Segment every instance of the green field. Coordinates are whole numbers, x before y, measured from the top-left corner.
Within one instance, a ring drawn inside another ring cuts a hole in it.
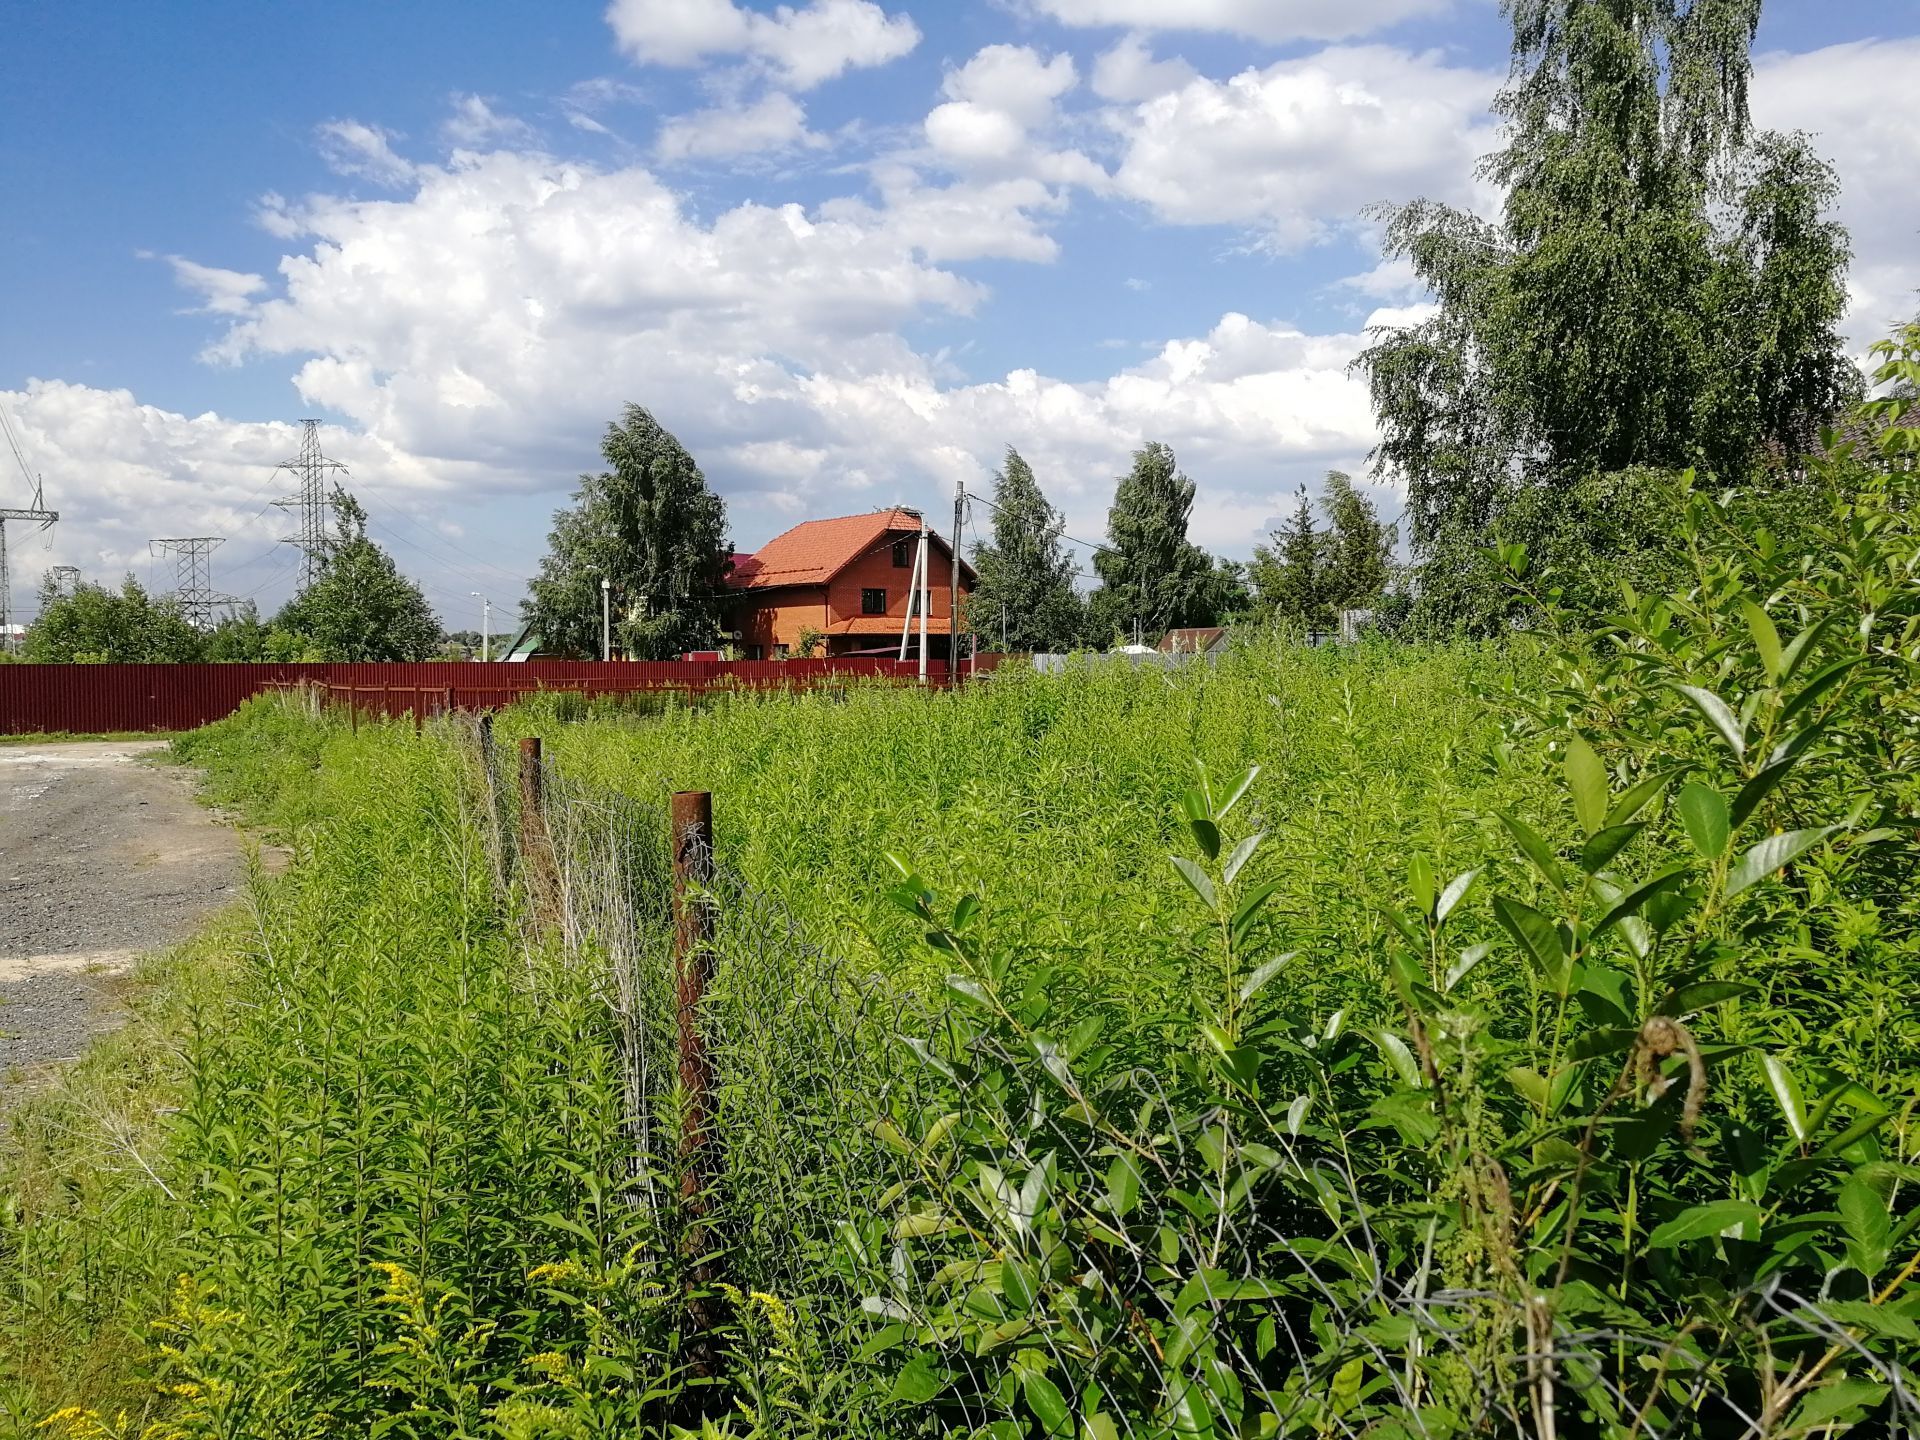
[[[1720,548],[1704,515],[1699,585],[1628,609],[1610,634],[1477,646],[1312,648],[1253,632],[1216,665],[1001,675],[952,695],[878,686],[627,714],[556,696],[497,717],[491,760],[466,722],[350,727],[267,699],[174,744],[218,800],[292,840],[297,859],[197,943],[147,966],[138,1021],[15,1114],[0,1219],[0,1414],[19,1434],[196,1436],[1055,1435],[1676,1435],[1882,1433],[1905,1421],[1920,1319],[1913,1192],[1920,1043],[1912,833],[1916,739],[1905,534],[1791,557]],[[717,815],[702,1086],[677,1067],[665,796],[708,789]],[[517,811],[511,741],[540,735],[550,767],[538,824]]]

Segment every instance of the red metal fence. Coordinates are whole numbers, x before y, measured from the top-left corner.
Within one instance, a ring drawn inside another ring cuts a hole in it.
[[[719,687],[806,688],[872,675],[906,682],[917,678],[917,662],[861,657],[836,659],[740,662],[436,662],[412,664],[296,664],[0,665],[0,734],[187,730],[223,717],[256,693],[303,684],[323,687],[334,700],[385,715],[499,707],[522,695],[544,690],[607,694],[667,690],[698,693]],[[930,683],[945,685],[944,661],[930,663]],[[978,671],[990,670],[998,657],[980,656]],[[977,662],[962,661],[963,677]]]

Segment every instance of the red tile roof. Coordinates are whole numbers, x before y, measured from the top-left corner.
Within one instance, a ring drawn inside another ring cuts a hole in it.
[[[914,512],[897,508],[864,514],[803,522],[775,537],[751,556],[736,555],[727,583],[731,589],[754,590],[824,584],[845,567],[874,548],[891,533],[917,534],[922,518]],[[970,569],[963,567],[963,575],[971,579]]]

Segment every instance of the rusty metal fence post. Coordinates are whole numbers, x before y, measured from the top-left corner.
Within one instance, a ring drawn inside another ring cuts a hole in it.
[[[689,1261],[687,1315],[693,1331],[692,1360],[697,1373],[711,1363],[708,1335],[716,1321],[706,1291],[713,1278],[704,1256],[711,1242],[706,1225],[710,1189],[714,1179],[711,1101],[712,1074],[699,1014],[712,973],[715,917],[711,891],[713,879],[713,837],[711,795],[707,792],[677,792],[671,796],[670,825],[674,917],[674,952],[678,1070],[683,1107],[680,1140],[680,1192],[686,1228],[682,1236],[682,1256]]]
[[[546,811],[545,771],[541,738],[521,737],[518,753],[519,807],[518,850],[522,877],[526,885],[535,923],[545,928],[559,918],[559,878]]]

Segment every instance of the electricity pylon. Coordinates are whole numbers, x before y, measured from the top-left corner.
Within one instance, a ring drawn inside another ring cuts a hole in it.
[[[4,406],[0,406],[0,430],[4,432],[10,451],[31,492],[31,503],[23,507],[0,507],[0,645],[12,646],[11,578],[7,547],[6,526],[8,521],[34,521],[43,531],[59,519],[58,512],[45,508],[41,477],[31,471]]]
[[[187,621],[202,630],[212,628],[214,606],[236,604],[234,597],[215,593],[212,586],[211,569],[211,552],[225,541],[220,537],[194,537],[158,538],[150,541],[150,552],[160,555],[172,554],[175,559],[175,583],[173,592]]]
[[[318,419],[304,419],[299,453],[278,467],[292,472],[297,480],[294,494],[272,502],[278,507],[295,512],[296,533],[282,539],[303,551],[300,589],[304,590],[316,582],[324,565],[329,542],[327,521],[331,508],[330,490],[331,471],[346,472],[345,466],[324,456],[318,441]]]

